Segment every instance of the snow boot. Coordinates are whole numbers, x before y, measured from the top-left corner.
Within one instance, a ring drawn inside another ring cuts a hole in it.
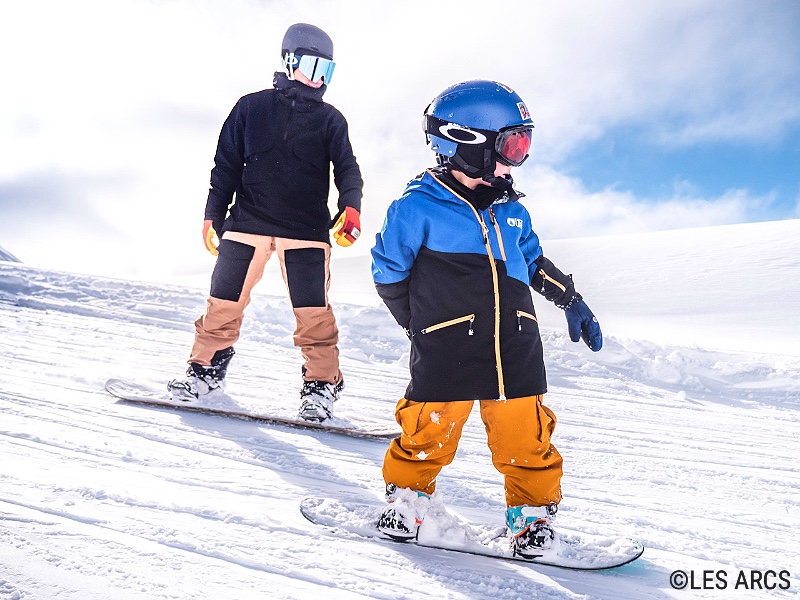
[[[168,383],[168,389],[174,400],[191,401],[196,399],[217,389],[224,389],[224,380],[229,363],[235,353],[233,347],[217,351],[214,355],[209,366],[204,366],[194,362],[190,363],[186,373],[186,379],[180,380],[173,380]]]
[[[303,385],[300,392],[301,404],[298,414],[299,418],[307,421],[320,423],[333,418],[333,404],[339,397],[339,393],[344,388],[343,379],[336,384],[320,381],[304,381]]]
[[[552,548],[556,534],[551,526],[557,511],[557,506],[554,502],[547,506],[517,506],[508,508],[506,516],[507,524],[513,536],[512,543],[512,548],[514,555],[518,555],[524,558],[534,558],[541,556],[543,552]]]
[[[387,484],[387,498],[389,503],[383,511],[378,522],[378,530],[397,541],[406,541],[417,537],[418,531],[429,505],[430,497],[426,494],[406,488],[398,488],[393,484]]]

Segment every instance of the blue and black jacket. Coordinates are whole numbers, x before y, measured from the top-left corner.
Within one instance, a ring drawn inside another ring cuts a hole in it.
[[[525,207],[517,202],[496,202],[483,211],[473,205],[450,179],[430,169],[411,182],[402,197],[392,203],[372,251],[372,269],[377,291],[398,323],[407,330],[411,341],[411,380],[404,397],[416,401],[446,401],[515,398],[546,393],[546,379],[542,346],[530,286],[563,308],[580,298],[570,279],[545,258]]]

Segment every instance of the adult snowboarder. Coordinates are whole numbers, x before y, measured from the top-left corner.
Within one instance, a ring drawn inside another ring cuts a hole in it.
[[[557,418],[542,402],[546,387],[543,351],[530,287],[564,310],[573,342],[583,338],[591,350],[599,351],[603,343],[599,324],[571,280],[544,256],[526,208],[519,201],[510,172],[527,159],[534,127],[527,106],[513,90],[498,82],[478,80],[454,85],[438,95],[423,113],[426,138],[439,163],[410,182],[401,198],[391,204],[373,250],[373,275],[379,295],[411,339],[410,382],[394,413],[403,433],[391,442],[382,467],[389,500],[378,527],[393,538],[415,538],[440,471],[453,460],[461,433],[475,400],[479,401],[494,466],[504,475],[508,525],[517,555],[532,556],[551,545],[554,535],[551,523],[561,498],[562,458],[551,441]]]
[[[192,399],[222,387],[253,287],[260,279],[273,252],[277,255],[296,319],[294,342],[303,355],[300,418],[320,422],[329,419],[344,384],[338,358],[338,329],[327,294],[329,288],[330,228],[338,245],[350,246],[360,235],[360,214],[363,180],[349,141],[347,121],[337,109],[322,100],[334,70],[332,39],[323,31],[312,25],[300,23],[287,28],[280,51],[285,71],[275,73],[272,88],[241,97],[221,128],[205,213],[203,236],[208,251],[217,256],[205,313],[195,322],[196,334],[185,379],[169,382],[173,397]],[[339,194],[337,215],[332,220],[328,207],[331,162]]]

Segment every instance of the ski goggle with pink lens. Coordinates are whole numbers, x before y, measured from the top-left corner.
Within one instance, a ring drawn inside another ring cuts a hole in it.
[[[309,55],[298,56],[293,53],[287,53],[284,59],[284,65],[289,71],[290,77],[294,78],[294,71],[299,71],[311,81],[315,83],[324,78],[324,82],[326,85],[330,84],[335,67],[335,62],[331,60],[320,57]]]
[[[495,141],[495,149],[499,162],[509,166],[520,166],[528,157],[532,139],[532,126],[529,125],[507,129],[499,132]]]

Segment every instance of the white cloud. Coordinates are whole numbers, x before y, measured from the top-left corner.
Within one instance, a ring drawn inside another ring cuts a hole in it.
[[[229,2],[49,0],[15,4],[4,9],[5,34],[0,39],[4,90],[0,103],[0,184],[63,172],[103,182],[124,172],[127,182],[88,191],[79,201],[119,230],[103,252],[92,254],[91,271],[122,275],[120,268],[146,273],[148,261],[158,263],[163,272],[208,268],[197,238],[220,124],[240,95],[269,86],[279,63],[279,43],[287,26],[298,21],[314,22],[333,36],[339,67],[327,97],[350,121],[353,144],[365,175],[365,239],[378,228],[389,202],[401,193],[405,182],[434,161],[420,130],[421,111],[437,93],[459,80],[493,78],[514,86],[531,107],[537,128],[535,155],[517,176],[553,235],[647,229],[670,223],[709,224],[748,219],[761,200],[739,190],[708,200],[681,196],[651,204],[620,189],[593,193],[554,169],[571,152],[618,126],[638,126],[664,145],[679,146],[710,140],[769,140],[799,120],[800,8],[791,0],[750,1],[678,0],[667,5],[633,0],[534,2],[519,0],[487,4],[468,0],[457,3],[296,0],[284,1],[233,0]],[[64,211],[54,211],[62,221],[47,236],[58,251],[59,268],[87,263],[87,250],[58,237],[61,230],[88,240],[99,233],[79,220],[66,227]],[[0,242],[21,257],[30,253],[2,238],[11,236],[24,245],[43,224],[22,213],[14,224],[0,222]],[[542,213],[538,198],[558,198],[564,213]],[[366,252],[370,244],[364,241],[351,252]]]
[[[544,166],[534,168],[519,181],[520,188],[528,195],[522,200],[533,217],[534,228],[542,239],[581,237],[688,228],[745,222],[753,219],[772,201],[771,197],[752,197],[744,190],[730,189],[719,197],[709,198],[698,197],[688,182],[676,182],[674,192],[669,198],[656,202],[636,197],[629,192],[609,188],[596,192],[587,191],[579,181]]]
[[[583,142],[595,138],[614,126],[637,125],[658,134],[659,141],[672,145],[721,140],[769,140],[788,124],[800,121],[800,4],[784,1],[762,3],[742,2],[690,2],[652,3],[611,1],[600,3],[548,3],[543,27],[531,41],[529,50],[520,45],[514,50],[526,56],[529,71],[521,84],[516,84],[532,104],[546,159],[557,159]]]

